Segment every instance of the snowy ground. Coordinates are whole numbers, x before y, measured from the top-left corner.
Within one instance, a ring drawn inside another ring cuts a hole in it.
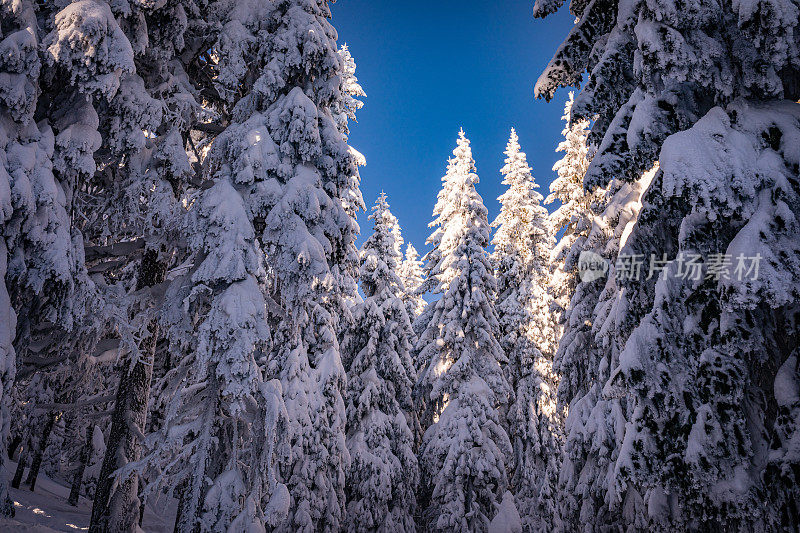
[[[81,497],[77,507],[70,506],[67,502],[69,488],[39,473],[34,493],[24,484],[18,489],[9,488],[14,503],[16,516],[12,519],[0,519],[0,531],[7,532],[44,533],[88,531],[89,519],[91,511],[91,501]],[[159,512],[148,505],[143,522],[143,530],[148,533],[167,533],[172,531],[174,515],[168,512]],[[17,464],[12,462],[3,473],[10,482]]]

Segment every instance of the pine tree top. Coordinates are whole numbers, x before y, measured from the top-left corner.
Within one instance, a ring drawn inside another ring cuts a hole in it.
[[[547,224],[548,212],[541,204],[544,198],[540,193],[536,191],[539,187],[534,178],[525,154],[521,149],[516,131],[512,129],[505,153],[507,157],[501,173],[504,177],[502,183],[509,187],[498,199],[502,205],[500,213],[492,224],[497,230],[492,240],[495,247],[494,257],[497,267],[503,270],[500,263],[518,261],[531,262],[534,253],[539,252],[540,261],[544,261],[549,253],[552,238]]]
[[[360,276],[362,288],[368,298],[388,288],[392,289],[393,295],[398,295],[402,290],[403,285],[397,273],[402,257],[400,246],[402,239],[397,218],[391,213],[386,194],[382,192],[377,199],[368,218],[373,222],[373,233],[362,246]]]

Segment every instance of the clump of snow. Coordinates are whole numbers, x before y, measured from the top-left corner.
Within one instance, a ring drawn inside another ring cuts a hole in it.
[[[133,50],[129,41],[119,26],[107,3],[93,0],[80,0],[69,5],[56,15],[54,29],[45,39],[43,44],[46,48],[48,60],[64,68],[70,77],[70,81],[77,84],[83,92],[99,94],[110,100],[119,88],[122,72],[134,72]]]
[[[507,490],[501,502],[497,507],[497,512],[487,528],[487,533],[522,533],[522,522],[514,501],[514,496]]]

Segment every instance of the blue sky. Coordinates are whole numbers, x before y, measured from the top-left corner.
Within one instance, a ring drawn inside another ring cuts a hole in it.
[[[435,200],[460,127],[464,128],[472,146],[480,179],[479,190],[493,218],[500,209],[496,199],[502,191],[500,171],[511,126],[515,127],[538,182],[545,191],[554,175],[550,168],[559,157],[554,150],[561,138],[563,105],[568,93],[562,89],[550,103],[533,98],[533,84],[574,22],[566,9],[542,21],[531,16],[533,0],[506,0],[502,2],[439,0],[389,2],[385,0],[340,0],[332,5],[333,23],[339,33],[339,44],[347,43],[357,63],[357,75],[368,96],[356,123],[351,125],[350,144],[365,155],[368,165],[361,170],[363,195],[369,209],[382,189],[386,192],[393,211],[402,226],[404,238],[424,253]],[[364,212],[359,217],[363,240],[372,230]]]

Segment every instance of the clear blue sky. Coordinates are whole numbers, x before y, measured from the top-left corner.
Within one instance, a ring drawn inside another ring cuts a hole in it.
[[[466,0],[420,0],[393,2],[382,0],[340,0],[332,6],[333,24],[339,32],[339,44],[348,43],[357,64],[357,75],[368,96],[355,124],[351,125],[350,144],[365,155],[368,165],[361,170],[363,195],[369,210],[381,190],[386,191],[393,213],[398,217],[404,236],[424,254],[434,203],[461,126],[471,141],[480,180],[479,189],[493,219],[500,208],[496,199],[502,191],[500,171],[511,126],[516,128],[543,195],[553,178],[552,165],[559,158],[554,150],[561,138],[563,105],[568,93],[562,89],[550,103],[534,99],[532,86],[575,20],[566,9],[544,20],[532,18],[533,0],[505,0],[501,2]],[[359,217],[363,239],[371,233],[371,225],[363,212]]]

